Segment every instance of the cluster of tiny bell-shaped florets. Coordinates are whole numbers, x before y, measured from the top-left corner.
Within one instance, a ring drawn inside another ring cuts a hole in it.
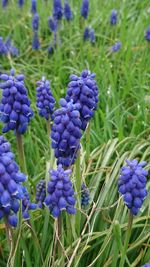
[[[2,7],[5,8],[6,8],[8,4],[8,0],[2,0]]]
[[[31,13],[34,14],[37,12],[37,1],[35,0],[31,0]]]
[[[82,135],[81,130],[81,124],[79,108],[80,108],[80,104],[73,104],[73,101],[68,102],[64,99],[61,99],[60,102],[61,108],[57,109],[54,113],[53,115],[54,119],[54,123],[53,123],[51,135],[52,141],[52,147],[55,151],[55,156],[57,159],[57,163],[67,167],[73,164],[74,164],[75,160],[77,156],[77,153],[80,147],[80,139]]]
[[[24,0],[18,0],[18,5],[21,9],[22,8],[24,4]]]
[[[0,117],[1,121],[6,125],[3,128],[3,133],[5,133],[11,130],[19,131],[17,132],[22,135],[26,131],[31,118],[33,116],[33,112],[31,108],[30,107],[30,102],[27,95],[27,90],[24,83],[24,75],[20,74],[15,76],[15,74],[14,70],[10,70],[10,75],[4,74],[0,75],[0,79],[4,81],[3,83],[0,83],[0,88],[3,89],[1,102],[0,107]]]
[[[143,267],[150,267],[150,263],[147,263],[142,266]]]
[[[75,204],[76,203],[75,194],[72,183],[70,179],[70,176],[72,172],[71,170],[64,170],[61,164],[59,164],[57,170],[50,170],[50,180],[48,183],[48,194],[45,200],[45,204],[48,206],[51,213],[55,218],[58,218],[63,210],[67,211],[70,214],[74,214],[76,213]]]
[[[116,9],[113,9],[110,16],[110,24],[112,25],[116,25],[118,21],[118,13]]]
[[[21,202],[25,196],[24,195],[24,191],[22,183],[26,180],[26,175],[20,172],[19,168],[14,159],[14,155],[11,151],[10,144],[3,136],[0,136],[0,219],[4,218],[8,224],[16,228],[18,220],[17,214],[20,208]]]
[[[53,16],[55,20],[61,20],[63,16],[63,9],[61,0],[53,0]]]
[[[90,40],[91,43],[94,44],[96,40],[95,34],[95,30],[89,27],[86,27],[84,30],[83,38],[85,42],[86,41]]]
[[[85,18],[83,19],[87,19],[89,12],[89,0],[82,0],[81,12],[81,16]]]
[[[37,104],[36,102],[37,107],[39,110],[39,115],[43,117],[47,120],[52,117],[53,111],[54,111],[55,103],[56,102],[51,91],[50,84],[50,82],[43,77],[42,80],[37,82],[37,86],[38,86],[36,90]]]
[[[30,200],[30,196],[28,191],[26,187],[24,186],[22,186],[23,195],[22,204],[22,212],[23,218],[28,220],[29,218],[30,220],[29,211],[31,210],[35,210],[37,208],[37,204],[31,202]]]
[[[70,76],[70,82],[69,82],[67,91],[66,100],[69,101],[72,99],[74,104],[78,103],[79,105],[80,103],[80,118],[82,122],[81,129],[84,131],[89,121],[93,116],[94,112],[97,108],[98,98],[98,87],[96,82],[94,79],[96,75],[87,70],[83,70],[85,71],[82,71],[81,76],[73,75]]]
[[[88,205],[90,200],[90,194],[89,190],[85,184],[86,183],[82,183],[81,190],[81,206],[83,206],[83,207]]]
[[[126,160],[127,165],[122,167],[120,173],[118,184],[120,194],[122,194],[124,202],[126,205],[130,210],[131,214],[136,215],[141,207],[143,203],[143,202],[146,197],[148,193],[146,189],[146,181],[147,181],[146,177],[148,176],[148,171],[143,168],[148,164],[144,161],[143,161],[139,163],[136,159],[134,160]]]
[[[64,16],[67,21],[68,21],[72,20],[73,16],[73,14],[69,3],[68,0],[65,0],[64,7]]]
[[[146,42],[150,42],[150,27],[148,27],[145,33],[145,39],[148,41]]]
[[[46,196],[46,182],[44,179],[42,180],[37,184],[36,189],[36,203],[37,203],[39,208],[43,208],[44,203]]]
[[[13,45],[11,40],[9,36],[6,40],[6,42],[4,42],[2,37],[0,37],[0,55],[5,55],[18,56],[19,52],[19,50]]]

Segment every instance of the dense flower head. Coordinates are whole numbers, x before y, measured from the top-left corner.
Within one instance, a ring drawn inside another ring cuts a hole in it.
[[[150,263],[147,263],[142,266],[143,267],[150,267]]]
[[[89,204],[90,198],[90,194],[89,190],[85,184],[86,183],[82,183],[81,190],[81,206],[87,206]]]
[[[10,143],[2,136],[0,136],[0,219],[5,218],[10,225],[16,227],[18,221],[17,214],[19,210],[20,206],[20,202],[24,197],[24,193],[22,184],[26,179],[26,175],[20,172],[19,168],[14,159],[14,155],[11,151]]]
[[[49,55],[52,55],[54,52],[54,46],[51,42],[47,50]]]
[[[16,49],[16,47],[12,45],[12,41],[10,37],[9,36],[6,40],[5,44],[7,51],[7,53],[11,55],[12,56],[18,56],[19,55],[19,51],[17,47]]]
[[[42,180],[37,184],[36,189],[36,203],[38,203],[38,207],[41,208],[42,208],[46,197],[46,181],[44,180]]]
[[[116,25],[118,20],[117,16],[118,14],[117,10],[113,9],[110,16],[110,24],[112,25]]]
[[[121,42],[118,42],[112,46],[111,49],[112,52],[116,52],[119,51],[122,45]]]
[[[53,32],[57,31],[57,22],[54,18],[50,17],[48,19],[48,24],[51,32]]]
[[[94,44],[96,40],[95,34],[95,30],[93,29],[91,29],[90,34],[90,40],[92,44]]]
[[[89,0],[84,0],[82,1],[81,12],[81,16],[85,18],[86,19],[87,19],[89,11]]]
[[[144,200],[147,195],[146,184],[146,176],[148,176],[148,171],[143,168],[148,164],[144,161],[139,163],[136,159],[131,161],[130,160],[126,160],[127,165],[122,167],[120,173],[120,175],[118,183],[119,191],[123,196],[124,201],[126,205],[130,210],[133,215],[137,215],[138,212],[142,205]]]
[[[79,103],[80,105],[80,117],[82,122],[81,129],[85,130],[86,127],[90,119],[92,118],[97,107],[98,99],[98,87],[96,82],[94,79],[96,75],[87,70],[83,70],[85,71],[82,71],[81,76],[73,75],[70,76],[70,82],[68,85],[67,93],[66,98],[67,101],[73,100],[73,103]]]
[[[63,15],[63,9],[62,5],[61,0],[53,0],[53,15],[54,19],[59,20],[61,20]]]
[[[2,0],[2,6],[3,8],[7,7],[8,3],[8,0]]]
[[[24,5],[24,0],[18,0],[18,6],[21,7]]]
[[[64,9],[64,15],[65,19],[69,21],[72,20],[73,16],[73,14],[70,6],[68,0],[65,0]]]
[[[85,27],[83,37],[84,41],[88,41],[90,38],[90,28],[89,27]]]
[[[26,131],[31,118],[33,116],[33,112],[31,108],[30,107],[30,102],[27,95],[27,90],[24,83],[24,75],[20,74],[15,76],[15,74],[14,70],[10,70],[10,75],[4,74],[0,75],[0,79],[4,81],[3,83],[0,83],[0,87],[3,91],[2,93],[2,97],[0,107],[0,117],[1,121],[5,124],[3,128],[3,133],[5,133],[11,130],[16,130],[21,134],[25,133],[25,131]]]
[[[37,12],[37,1],[35,0],[31,0],[31,13],[34,14]]]
[[[45,204],[48,206],[51,213],[55,218],[58,218],[63,210],[65,210],[70,214],[75,214],[76,212],[75,205],[76,201],[75,198],[75,194],[72,183],[70,179],[70,176],[72,172],[71,170],[64,170],[61,164],[59,164],[57,170],[51,170],[50,173],[50,180],[48,183],[48,194],[45,200]]]
[[[149,43],[150,41],[150,27],[148,27],[145,33],[145,38]]]
[[[40,48],[40,43],[39,39],[38,34],[37,32],[34,32],[33,36],[32,45],[32,49],[35,50],[39,50]]]
[[[22,186],[23,195],[22,204],[22,214],[24,219],[28,219],[30,218],[29,213],[30,210],[35,210],[37,208],[37,204],[31,202],[30,200],[30,196],[26,187],[24,186]]]
[[[33,31],[37,31],[39,27],[39,14],[37,13],[35,13],[32,18],[32,27]]]
[[[2,37],[0,37],[0,55],[6,55],[8,51],[7,50],[6,44],[4,42]]]
[[[51,91],[50,84],[50,82],[43,77],[42,80],[37,82],[37,86],[38,86],[36,90],[37,94],[36,93],[37,99],[37,103],[36,103],[39,110],[39,115],[43,117],[47,120],[52,116],[54,110],[55,104],[55,100]]]
[[[57,159],[57,163],[67,167],[73,164],[74,164],[75,160],[77,156],[77,153],[80,147],[80,139],[82,135],[80,128],[81,128],[81,123],[79,109],[80,104],[75,104],[71,101],[67,103],[66,99],[61,99],[60,102],[61,108],[57,109],[54,113],[54,123],[52,127],[51,137],[52,139],[52,147],[55,151],[55,156]]]

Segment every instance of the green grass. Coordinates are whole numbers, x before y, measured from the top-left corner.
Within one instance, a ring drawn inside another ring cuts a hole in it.
[[[51,82],[51,87],[57,102],[58,108],[60,98],[65,96],[70,74],[80,74],[82,70],[87,68],[96,73],[96,78],[99,88],[99,106],[91,123],[90,138],[90,155],[88,165],[85,158],[86,140],[85,133],[82,139],[81,162],[81,181],[85,181],[90,190],[90,199],[91,203],[87,210],[81,210],[77,214],[81,220],[80,229],[75,229],[75,219],[63,213],[63,235],[64,255],[55,258],[55,266],[61,266],[60,264],[64,259],[67,266],[72,255],[76,250],[71,266],[118,267],[127,224],[127,210],[117,192],[117,182],[120,168],[127,158],[136,158],[149,161],[146,169],[150,170],[150,131],[149,127],[150,117],[150,66],[149,62],[150,54],[150,47],[144,39],[145,30],[149,25],[149,0],[130,0],[132,1],[90,0],[90,14],[87,21],[83,21],[80,17],[80,9],[81,1],[70,0],[74,14],[74,20],[69,24],[63,20],[59,30],[60,45],[52,56],[48,56],[47,48],[52,38],[47,25],[47,18],[51,15],[52,7],[51,0],[46,7],[45,1],[38,0],[38,10],[40,17],[40,26],[39,35],[42,48],[38,51],[31,51],[32,39],[30,1],[26,3],[21,11],[14,1],[10,1],[8,8],[4,10],[0,7],[0,35],[5,39],[10,33],[14,42],[21,52],[18,58],[0,57],[0,71],[9,72],[10,68],[15,68],[16,72],[25,74],[25,82],[35,115],[24,137],[24,145],[32,198],[33,200],[37,182],[45,177],[47,160],[49,151],[48,147],[49,143],[46,131],[46,122],[38,116],[36,105],[36,83],[44,74]],[[30,222],[31,226],[25,222],[16,230],[12,230],[14,243],[18,242],[15,255],[10,255],[11,260],[14,256],[14,267],[29,267],[33,266],[42,267],[52,266],[52,258],[54,242],[54,220],[46,209],[32,212]],[[135,217],[129,247],[127,253],[126,267],[139,267],[143,264],[150,261],[150,219],[149,196],[145,201],[139,216]],[[0,223],[0,266],[5,267],[9,253],[5,232],[4,225]],[[96,31],[96,44],[92,46],[89,42],[83,42],[83,32],[86,25],[91,25]],[[115,27],[109,26],[109,15],[113,8],[117,8],[119,15],[119,22]],[[16,155],[17,162],[19,162],[16,145],[16,140],[13,132],[5,135],[11,143],[13,151]],[[117,41],[122,41],[122,48],[118,53],[110,54],[109,49]],[[72,179],[75,185],[75,171]],[[148,179],[148,189],[150,189],[150,183]]]

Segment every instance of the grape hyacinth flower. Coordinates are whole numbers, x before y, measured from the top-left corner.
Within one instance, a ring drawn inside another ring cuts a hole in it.
[[[18,5],[21,9],[22,8],[24,4],[24,0],[18,0]]]
[[[87,206],[89,204],[90,198],[90,194],[89,190],[86,186],[85,183],[82,183],[81,190],[81,206]]]
[[[96,40],[95,34],[95,30],[93,29],[91,29],[90,34],[90,40],[92,44],[94,44]]]
[[[8,51],[7,52],[7,48],[4,42],[3,43],[3,39],[4,38],[0,37],[0,55],[6,55]]]
[[[121,42],[118,42],[111,47],[111,52],[116,52],[120,50],[122,45]]]
[[[38,203],[38,207],[41,208],[43,207],[46,196],[46,181],[44,180],[42,180],[37,184],[36,189],[36,203]]]
[[[26,187],[24,186],[22,186],[23,196],[24,194],[22,201],[22,212],[23,218],[28,220],[30,218],[29,213],[30,210],[35,210],[37,208],[37,204],[33,203],[30,202],[30,196]]]
[[[17,214],[20,208],[20,201],[23,200],[24,196],[23,188],[22,183],[26,180],[26,176],[25,174],[20,172],[19,168],[14,159],[14,155],[11,151],[10,143],[2,136],[0,136],[0,219],[4,218],[8,224],[16,228],[18,220],[17,215]]]
[[[8,37],[5,43],[5,45],[7,49],[7,53],[11,55],[12,56],[18,56],[19,55],[19,51],[16,47],[12,45],[12,41],[11,41],[10,37]]]
[[[2,7],[5,8],[6,8],[8,4],[8,0],[2,0]]]
[[[38,13],[36,13],[33,15],[32,22],[32,27],[33,31],[37,31],[39,27],[39,17]]]
[[[71,170],[64,170],[61,164],[59,164],[57,170],[50,170],[50,180],[48,183],[48,187],[47,192],[48,190],[48,195],[45,200],[45,204],[48,206],[51,213],[55,218],[58,218],[63,210],[67,211],[70,214],[75,214],[76,212],[75,205],[76,201],[75,198],[75,194],[72,183],[70,179],[70,176],[72,172]]]
[[[50,46],[48,48],[48,52],[51,56],[54,52],[54,47],[51,43]]]
[[[15,76],[15,74],[14,70],[10,70],[10,75],[4,74],[0,75],[0,79],[4,81],[4,82],[0,84],[0,88],[3,90],[2,95],[2,97],[0,107],[0,118],[1,120],[5,125],[2,130],[4,134],[5,133],[11,130],[15,130],[16,131],[20,134],[24,134],[33,115],[33,111],[30,107],[30,102],[27,95],[27,90],[24,83],[24,75],[20,74]]]
[[[37,12],[37,4],[36,0],[31,0],[31,13],[34,14]]]
[[[53,0],[53,16],[55,20],[61,20],[63,15],[63,9],[62,5],[61,0]]]
[[[81,123],[79,109],[80,104],[73,104],[73,102],[72,101],[67,103],[66,99],[61,99],[60,102],[61,108],[57,109],[53,114],[54,118],[54,123],[52,127],[51,137],[52,139],[52,148],[53,148],[55,152],[55,156],[57,159],[57,163],[67,167],[73,164],[74,164],[75,160],[77,156],[77,153],[80,147],[80,139],[82,135],[80,128],[81,128]]]
[[[70,6],[68,0],[65,0],[64,9],[64,16],[67,21],[68,21],[72,20],[73,16],[73,14]]]
[[[148,164],[144,161],[139,163],[137,160],[126,160],[127,165],[121,168],[120,176],[119,179],[118,183],[119,191],[123,196],[124,201],[126,205],[130,210],[132,215],[137,215],[138,212],[142,205],[144,200],[148,194],[146,188],[146,178],[148,175],[148,171],[143,168]]]
[[[87,19],[89,11],[89,0],[84,0],[82,1],[81,12],[81,16],[85,18],[83,19]]]
[[[145,38],[149,43],[150,41],[150,27],[148,27],[145,33]]]
[[[150,267],[150,263],[147,263],[142,266],[143,267]]]
[[[40,44],[38,34],[37,32],[34,32],[32,43],[32,49],[35,50],[39,50],[40,46]]]
[[[88,41],[90,38],[90,28],[89,27],[85,27],[83,37],[84,41]]]
[[[117,16],[118,14],[117,10],[113,9],[111,13],[110,20],[110,24],[112,25],[116,25],[118,20]]]
[[[68,85],[66,100],[69,101],[72,99],[74,104],[78,103],[79,105],[80,103],[80,117],[82,124],[80,129],[85,130],[86,127],[91,118],[94,116],[94,112],[97,108],[98,98],[98,87],[96,82],[94,79],[96,75],[87,70],[83,70],[80,77],[76,75],[71,75],[70,78],[70,82]]]
[[[53,32],[57,31],[57,21],[51,17],[48,18],[48,23],[50,31]]]
[[[37,100],[37,104],[36,102],[37,107],[39,110],[39,115],[43,117],[47,120],[50,118],[52,118],[52,116],[54,109],[56,101],[55,100],[51,91],[50,84],[50,82],[43,77],[42,80],[37,82],[37,86],[38,86],[36,90],[37,94],[36,93]]]

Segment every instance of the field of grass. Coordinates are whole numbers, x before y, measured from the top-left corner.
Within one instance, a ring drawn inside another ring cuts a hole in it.
[[[79,208],[75,216],[62,213],[63,229],[58,251],[53,259],[56,238],[55,233],[57,222],[50,214],[48,209],[38,209],[30,213],[30,222],[20,222],[18,227],[11,232],[13,239],[9,247],[6,236],[4,221],[0,225],[0,267],[10,266],[15,267],[46,267],[50,266],[87,267],[119,267],[128,221],[128,210],[119,194],[117,185],[120,169],[125,163],[126,159],[146,160],[148,163],[145,169],[150,170],[150,61],[150,44],[144,39],[145,32],[150,24],[150,0],[126,0],[122,1],[112,0],[90,0],[90,7],[88,19],[84,20],[80,15],[81,0],[69,0],[74,15],[73,20],[68,23],[64,18],[60,23],[58,33],[58,43],[53,55],[48,55],[47,49],[53,37],[49,30],[47,20],[52,14],[52,1],[37,0],[37,8],[40,18],[39,37],[41,46],[38,51],[32,50],[32,15],[30,11],[30,1],[26,0],[22,10],[17,6],[16,1],[11,0],[5,10],[0,7],[0,35],[4,40],[10,35],[14,44],[20,52],[18,57],[0,56],[0,73],[8,73],[13,67],[17,74],[21,73],[25,74],[25,81],[34,115],[23,138],[28,177],[28,185],[32,200],[35,201],[36,184],[46,176],[50,165],[49,156],[49,138],[47,134],[46,121],[38,115],[36,104],[36,82],[44,76],[51,81],[51,88],[56,101],[56,107],[59,108],[59,99],[65,96],[70,74],[80,74],[85,68],[96,74],[96,79],[99,89],[99,104],[94,116],[90,123],[90,143],[86,143],[86,133],[84,133],[81,142],[81,148],[80,169],[78,160],[73,171],[72,180],[76,188],[76,178],[80,179],[80,183],[85,182],[90,192],[90,204],[84,209]],[[124,267],[140,267],[144,264],[150,262],[150,199],[149,194],[138,215],[134,217],[131,236],[126,256],[126,261]],[[95,29],[96,39],[95,45],[83,40],[83,34],[85,26],[90,26]],[[19,160],[16,143],[16,137],[12,131],[4,135],[10,142],[18,164]],[[110,13],[113,8],[118,9],[118,22],[116,26],[111,26],[109,22]],[[119,41],[123,44],[117,53],[110,53],[111,46]],[[91,150],[87,162],[86,158],[86,150]],[[147,188],[150,193],[150,181],[148,176]],[[81,192],[77,192],[78,201]],[[52,167],[56,169],[56,161]]]

